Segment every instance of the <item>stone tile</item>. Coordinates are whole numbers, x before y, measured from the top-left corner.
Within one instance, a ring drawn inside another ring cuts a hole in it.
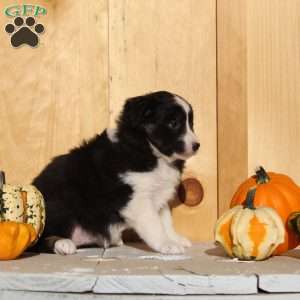
[[[0,290],[12,290],[35,291],[71,292],[80,292],[91,291],[97,279],[97,275],[95,273],[97,263],[93,261],[85,261],[83,258],[87,256],[92,256],[96,253],[101,253],[102,250],[89,249],[86,251],[77,253],[79,254],[68,256],[61,256],[53,254],[35,254],[27,253],[22,257],[16,260],[0,262]]]
[[[274,296],[274,294],[268,294],[242,295],[186,295],[182,296],[166,295],[123,295],[107,294],[99,295],[101,294],[83,293],[85,294],[79,293],[78,294],[72,293],[58,293],[36,292],[14,291],[0,291],[0,299],[7,300],[51,300],[175,300],[173,299],[180,300],[275,300],[299,300],[299,294],[278,294]]]
[[[152,252],[148,249],[132,243],[131,247],[113,248],[107,249],[104,256],[110,261],[102,261],[97,266],[97,272],[99,276],[94,288],[94,293],[113,293],[120,294],[141,293],[150,294],[154,293],[159,294],[216,294],[220,293],[225,294],[251,294],[257,292],[257,279],[255,275],[246,272],[247,268],[245,265],[245,272],[242,273],[238,264],[233,265],[224,262],[224,257],[216,257],[207,255],[204,251],[209,251],[211,244],[199,244],[188,250],[185,255],[164,255]],[[238,279],[239,284],[236,283]]]
[[[300,292],[300,249],[295,249],[288,252],[281,256],[274,257],[266,261],[257,269],[257,273],[259,277],[258,285],[261,290],[268,292]]]
[[[214,246],[213,243],[199,243],[188,249],[184,255],[163,255],[152,251],[143,244],[131,244],[126,246],[111,248],[105,250],[97,248],[80,249],[77,254],[69,256],[62,256],[51,254],[32,254],[28,253],[18,260],[0,262],[0,290],[9,290],[51,292],[87,292],[113,294],[176,294],[180,295],[191,294],[254,294],[258,292],[258,287],[262,290],[269,292],[300,292],[300,249],[293,250],[282,256],[274,257],[262,262],[243,262],[226,257],[223,250]]]

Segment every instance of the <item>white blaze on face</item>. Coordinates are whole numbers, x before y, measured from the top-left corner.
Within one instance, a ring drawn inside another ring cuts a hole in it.
[[[182,137],[182,139],[184,143],[184,149],[185,149],[184,153],[176,154],[177,158],[182,159],[186,159],[196,153],[193,151],[193,144],[198,143],[198,140],[196,136],[192,130],[189,124],[189,113],[191,110],[190,106],[183,99],[178,96],[173,97],[177,103],[178,104],[182,107],[186,114],[186,132]]]

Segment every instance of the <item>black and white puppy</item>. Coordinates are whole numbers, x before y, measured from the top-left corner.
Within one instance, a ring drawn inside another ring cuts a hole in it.
[[[105,247],[122,244],[121,232],[127,228],[133,228],[140,237],[153,249],[162,253],[184,253],[184,248],[191,245],[190,241],[176,233],[173,228],[168,202],[174,197],[186,159],[195,154],[200,146],[193,131],[193,109],[183,98],[165,91],[161,91],[133,98],[127,100],[118,120],[117,128],[113,130],[106,130],[81,146],[72,150],[67,154],[56,157],[34,180],[33,184],[42,192],[46,202],[46,223],[45,230],[38,246],[46,246],[56,253],[63,254],[73,254],[79,246],[94,244]]]

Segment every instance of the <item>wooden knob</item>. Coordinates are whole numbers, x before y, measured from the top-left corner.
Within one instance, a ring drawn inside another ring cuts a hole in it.
[[[197,179],[193,178],[188,178],[183,181],[179,186],[178,191],[178,197],[181,202],[188,206],[195,206],[201,203],[202,199],[203,199],[204,193],[203,188],[201,184]]]

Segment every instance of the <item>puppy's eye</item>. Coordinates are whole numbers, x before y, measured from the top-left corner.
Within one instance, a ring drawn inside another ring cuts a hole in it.
[[[172,129],[177,129],[180,125],[178,121],[174,119],[175,120],[171,120],[168,124],[168,127]]]

